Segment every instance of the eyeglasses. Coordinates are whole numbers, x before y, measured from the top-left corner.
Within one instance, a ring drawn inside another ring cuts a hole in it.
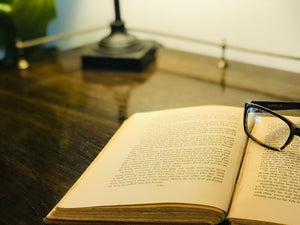
[[[295,135],[300,137],[300,127],[297,127],[295,124],[285,117],[273,111],[274,110],[287,110],[300,109],[300,102],[271,102],[257,101],[253,101],[250,103],[246,103],[244,113],[244,129],[247,135],[253,140],[260,145],[273,150],[282,151],[285,147],[289,145],[293,139]]]

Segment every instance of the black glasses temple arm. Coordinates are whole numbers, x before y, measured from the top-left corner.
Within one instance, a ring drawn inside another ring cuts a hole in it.
[[[299,127],[295,127],[294,133],[295,132],[294,134],[298,136],[300,136],[300,128]]]
[[[250,102],[267,108],[273,110],[285,110],[300,109],[300,102],[277,102],[259,101],[252,101]]]

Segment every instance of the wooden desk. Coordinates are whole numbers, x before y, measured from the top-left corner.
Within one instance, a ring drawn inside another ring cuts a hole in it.
[[[296,74],[233,62],[229,62],[222,85],[222,71],[216,67],[218,59],[165,49],[159,49],[156,62],[150,65],[148,69],[141,73],[110,71],[81,71],[80,66],[80,60],[81,48],[71,51],[52,54],[33,62],[28,70],[22,71],[15,69],[1,69],[0,74],[0,149],[1,153],[0,172],[1,187],[0,192],[0,224],[10,225],[21,224],[28,225],[43,224],[42,219],[72,185],[87,167],[118,128],[122,120],[135,112],[207,104],[221,104],[243,106],[245,101],[256,100],[287,100],[300,101],[300,75]]]

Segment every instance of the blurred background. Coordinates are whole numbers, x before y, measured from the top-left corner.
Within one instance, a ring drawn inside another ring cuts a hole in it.
[[[217,57],[221,57],[221,48],[217,45],[225,42],[229,46],[234,46],[296,57],[300,57],[300,0],[246,0],[242,1],[234,0],[145,0],[141,1],[135,0],[120,0],[121,15],[129,32],[142,39],[152,39],[166,47]],[[2,65],[13,62],[14,40],[25,41],[45,36],[53,36],[80,31],[89,30],[78,35],[47,43],[43,46],[49,49],[67,49],[74,48],[98,41],[110,32],[109,24],[114,20],[114,11],[113,0],[25,0],[0,0],[0,60]],[[225,50],[227,59],[299,73],[300,69],[299,60],[289,58],[272,56],[229,48]],[[39,46],[30,50],[26,48],[26,54],[33,55],[46,49]]]

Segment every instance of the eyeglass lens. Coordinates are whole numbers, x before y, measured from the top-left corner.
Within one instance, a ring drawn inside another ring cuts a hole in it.
[[[246,128],[249,134],[256,140],[272,148],[277,148],[275,149],[281,148],[285,144],[289,137],[290,133],[290,128],[287,123],[280,118],[262,109],[254,107],[250,107],[247,109],[246,124]]]

